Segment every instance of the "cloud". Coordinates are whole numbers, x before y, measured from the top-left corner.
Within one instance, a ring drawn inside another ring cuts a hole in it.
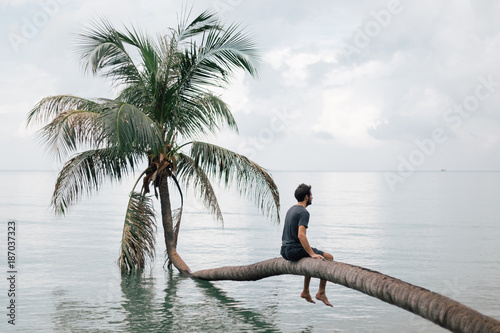
[[[423,121],[415,121],[414,118],[406,116],[394,115],[384,121],[377,124],[371,128],[368,129],[368,133],[376,139],[381,140],[407,141],[419,136],[423,133],[431,133],[432,127],[430,124]]]
[[[376,151],[387,158],[383,164],[388,168],[393,167],[398,155],[412,149],[415,140],[429,137],[435,128],[443,126],[451,146],[465,144],[465,138],[472,138],[466,127],[454,129],[443,123],[443,116],[454,103],[462,103],[465,98],[473,93],[479,78],[491,75],[500,82],[500,72],[495,64],[499,49],[498,24],[483,6],[471,1],[437,3],[430,1],[416,3],[401,2],[403,10],[392,18],[390,24],[381,31],[359,55],[347,61],[342,53],[342,43],[350,40],[355,30],[373,20],[372,13],[385,9],[388,2],[366,3],[356,6],[346,5],[331,11],[344,25],[338,29],[345,34],[308,34],[308,38],[290,40],[290,36],[300,36],[303,22],[299,20],[295,26],[286,26],[287,32],[265,56],[270,65],[269,82],[250,84],[249,98],[252,102],[263,96],[257,86],[261,85],[280,96],[271,96],[268,101],[261,100],[261,105],[286,105],[295,108],[299,113],[297,120],[300,126],[294,123],[287,128],[287,134],[300,135],[300,127],[311,128],[313,132],[331,135],[337,144],[341,143],[344,147],[364,151]],[[473,117],[483,117],[498,125],[499,113],[494,111],[500,100],[500,92],[496,92],[482,103]],[[494,125],[483,127],[483,148],[493,153],[498,141]],[[481,160],[495,168],[500,167],[498,158],[489,161],[486,154]],[[306,30],[316,32],[323,22],[317,18]],[[467,159],[458,156],[452,159],[458,168]],[[304,18],[318,10],[307,6],[304,10]],[[274,15],[274,22],[282,20],[285,14]],[[329,145],[333,153],[340,147]],[[323,9],[328,12],[328,4]]]
[[[387,9],[390,1],[319,1],[307,4],[301,1],[233,1],[219,0],[228,5],[220,15],[228,22],[239,22],[255,35],[266,62],[257,81],[244,74],[237,76],[228,90],[219,92],[232,108],[241,128],[241,135],[222,133],[218,139],[220,144],[237,149],[241,143],[258,137],[270,124],[276,112],[285,110],[294,116],[264,149],[256,151],[256,162],[278,169],[386,169],[396,167],[399,154],[406,155],[413,149],[414,141],[428,137],[434,128],[443,128],[449,140],[426,163],[426,167],[445,165],[447,169],[474,168],[500,169],[499,145],[500,106],[500,86],[468,116],[461,119],[461,126],[452,126],[442,117],[456,104],[463,103],[466,97],[474,95],[480,76],[500,83],[500,68],[497,64],[500,51],[500,4],[495,1],[400,1],[402,11],[392,16],[390,22],[371,37],[368,44],[350,57],[345,56],[345,43],[352,43],[357,31],[364,31],[374,20],[374,14]],[[86,97],[110,97],[114,95],[109,83],[82,73],[81,67],[73,53],[74,35],[89,19],[104,16],[118,26],[132,22],[152,34],[164,32],[177,23],[177,14],[185,7],[174,1],[145,3],[129,1],[73,1],[61,7],[28,43],[15,53],[5,33],[1,42],[0,112],[4,118],[0,140],[10,140],[9,154],[15,154],[16,137],[32,135],[18,130],[30,108],[43,96],[69,93]],[[24,18],[30,19],[40,8],[39,1],[3,2],[1,26],[2,31],[21,31]],[[200,0],[194,3],[193,13],[216,8],[218,1]],[[297,151],[307,151],[307,161],[294,162]]]
[[[314,133],[313,131],[313,136],[322,140],[329,141],[334,140],[334,136],[330,133],[325,131],[315,131]]]

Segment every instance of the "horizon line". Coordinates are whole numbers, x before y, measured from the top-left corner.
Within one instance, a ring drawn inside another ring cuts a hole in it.
[[[332,170],[325,169],[321,170],[287,170],[271,169],[267,169],[267,171],[272,172],[312,172],[316,173],[325,172],[361,172],[394,172],[398,173],[401,170],[393,170],[389,169],[383,170],[372,169],[348,170],[344,169]],[[500,170],[462,170],[458,169],[454,170],[440,169],[431,169],[429,170],[416,170],[411,172],[417,173],[422,172],[475,172],[500,172]],[[58,172],[61,170],[47,169],[0,169],[0,172]]]

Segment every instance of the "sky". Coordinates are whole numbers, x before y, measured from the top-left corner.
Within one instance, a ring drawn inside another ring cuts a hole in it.
[[[86,74],[75,52],[75,36],[94,19],[104,16],[118,28],[132,24],[153,35],[166,33],[169,27],[175,27],[183,9],[192,7],[193,16],[207,9],[217,12],[225,23],[238,23],[252,35],[264,60],[258,79],[239,72],[226,90],[217,92],[230,105],[239,127],[239,134],[224,131],[209,140],[249,157],[269,170],[338,171],[392,170],[396,180],[412,172],[434,170],[500,170],[500,19],[500,2],[463,0],[421,1],[393,0],[346,1],[250,0],[141,1],[121,0],[0,0],[0,170],[58,170],[62,165],[43,150],[34,127],[26,128],[26,116],[38,101],[47,96],[70,94],[87,98],[116,97],[109,81]]]

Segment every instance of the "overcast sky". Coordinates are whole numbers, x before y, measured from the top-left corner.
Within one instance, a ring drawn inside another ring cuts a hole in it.
[[[225,22],[238,22],[254,35],[265,61],[258,80],[240,74],[222,95],[230,105],[240,128],[240,135],[224,132],[214,139],[216,143],[246,155],[270,170],[431,170],[500,170],[500,1],[434,1],[340,1],[256,0],[195,0],[186,4],[193,5],[193,15],[208,9],[217,10]],[[0,0],[1,19],[0,62],[0,170],[31,169],[59,169],[59,165],[43,152],[32,129],[25,129],[26,115],[41,98],[52,95],[71,94],[88,98],[114,97],[109,82],[84,74],[74,52],[75,34],[93,18],[106,17],[118,27],[131,22],[152,34],[161,33],[177,25],[177,17],[186,3],[181,1],[81,0]]]

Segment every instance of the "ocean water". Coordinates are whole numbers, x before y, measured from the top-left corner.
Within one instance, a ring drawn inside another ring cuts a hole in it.
[[[164,242],[159,236],[156,260],[141,274],[122,276],[116,263],[118,257],[125,208],[134,179],[126,179],[120,184],[108,184],[96,195],[83,199],[63,218],[53,217],[49,204],[56,177],[54,172],[19,172],[1,171],[0,178],[0,265],[4,277],[0,286],[1,321],[0,331],[39,332],[374,332],[442,332],[446,330],[406,311],[345,287],[329,283],[326,291],[335,308],[306,303],[299,296],[302,285],[302,277],[284,275],[253,282],[199,282],[164,269]],[[293,191],[300,182],[313,185],[314,202],[308,209],[311,215],[308,237],[312,245],[332,253],[336,260],[366,267],[448,296],[485,314],[500,319],[500,172],[417,172],[391,191],[383,172],[272,172],[281,193],[282,215],[294,202]],[[204,210],[192,190],[188,190],[178,249],[192,270],[232,265],[244,265],[279,256],[281,226],[268,221],[254,206],[231,191],[217,189],[225,224],[217,223]],[[9,288],[7,258],[7,232],[9,220],[16,222],[16,326],[8,324]],[[310,292],[315,292],[319,281],[313,279]],[[178,205],[178,197],[173,197],[173,205]],[[157,234],[162,235],[160,220]]]

